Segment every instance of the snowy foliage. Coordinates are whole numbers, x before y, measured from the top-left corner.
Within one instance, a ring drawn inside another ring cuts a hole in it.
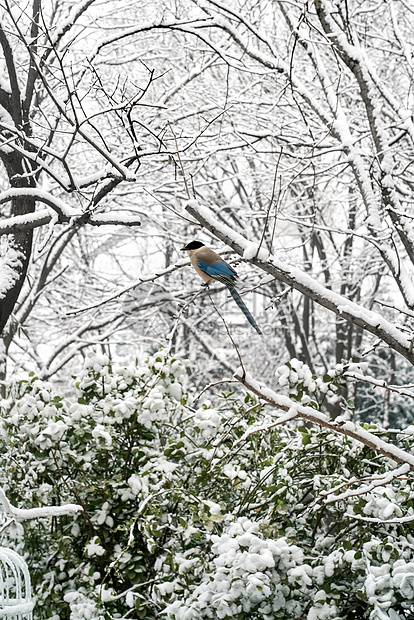
[[[184,364],[161,351],[140,362],[117,368],[104,354],[90,356],[74,381],[75,398],[58,396],[50,384],[33,376],[12,386],[2,405],[3,443],[1,453],[2,480],[10,501],[25,508],[54,503],[75,502],[83,505],[84,513],[47,520],[40,519],[6,529],[2,536],[27,556],[37,597],[38,618],[93,620],[112,618],[228,619],[237,618],[268,620],[337,618],[404,619],[414,612],[414,493],[409,475],[367,488],[362,495],[357,492],[367,478],[375,479],[392,472],[393,463],[348,438],[306,428],[287,428],[255,433],[237,444],[250,427],[270,425],[273,416],[246,393],[223,393],[211,401],[197,402],[183,389]],[[337,396],[331,388],[345,368],[332,369],[329,382],[312,377],[305,366],[294,360],[278,370],[279,382],[298,385],[317,396],[319,387],[327,399]],[[414,454],[413,433],[411,427],[392,439]],[[386,432],[371,426],[371,432],[382,435]]]

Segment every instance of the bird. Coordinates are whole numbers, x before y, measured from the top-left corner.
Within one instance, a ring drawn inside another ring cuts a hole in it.
[[[225,285],[228,289],[234,300],[244,314],[248,321],[260,336],[263,338],[263,334],[235,287],[238,276],[237,272],[215,252],[201,242],[196,240],[190,242],[180,250],[187,251],[192,265],[199,276],[204,280],[205,286],[207,286],[212,282],[217,281]]]

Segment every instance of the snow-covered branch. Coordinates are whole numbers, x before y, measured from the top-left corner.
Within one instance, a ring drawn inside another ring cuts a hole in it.
[[[406,463],[394,469],[381,474],[371,476],[368,480],[368,484],[361,485],[356,489],[348,489],[341,493],[337,493],[342,488],[362,482],[356,478],[352,478],[345,483],[336,487],[332,488],[328,491],[323,491],[320,493],[320,497],[323,503],[331,503],[337,501],[348,499],[348,498],[366,493],[390,483],[399,477],[407,475],[410,470],[410,466]]]
[[[410,469],[414,471],[414,455],[410,454],[399,448],[383,440],[360,426],[348,420],[344,420],[339,418],[335,420],[330,419],[327,415],[311,407],[302,405],[292,400],[286,396],[278,394],[269,388],[263,386],[254,379],[248,373],[244,373],[239,368],[233,376],[247,388],[263,400],[276,408],[285,412],[289,415],[275,419],[275,424],[279,424],[284,422],[289,419],[302,418],[313,423],[318,424],[326,428],[349,437],[358,441],[375,451],[400,464],[408,465]],[[405,469],[403,473],[407,473]]]
[[[13,188],[0,193],[0,204],[13,200],[21,198],[32,198],[47,205],[58,214],[57,223],[82,222],[86,222],[92,226],[110,225],[141,226],[141,221],[134,216],[120,212],[116,214],[112,213],[96,213],[85,211],[78,211],[69,206],[66,202],[39,188]],[[43,209],[36,212],[23,215],[18,215],[8,218],[0,219],[0,235],[5,234],[11,234],[17,231],[30,230],[50,223],[54,217],[48,209]]]
[[[13,188],[0,193],[0,204],[3,204],[7,202],[21,198],[30,198],[48,205],[50,207],[58,214],[60,221],[69,221],[69,219],[78,215],[76,211],[65,202],[46,191],[39,188]]]
[[[386,382],[382,380],[379,380],[374,377],[354,372],[345,372],[344,376],[354,379],[358,381],[363,381],[372,385],[376,387],[382,388],[409,398],[414,398],[414,391],[406,386],[391,385]]]
[[[207,229],[241,256],[267,273],[302,293],[317,303],[350,322],[373,334],[414,364],[414,354],[413,349],[414,337],[408,336],[379,314],[360,305],[324,286],[307,273],[296,267],[291,266],[277,259],[276,255],[271,255],[256,244],[251,243],[241,234],[215,217],[214,213],[207,207],[192,199],[186,206],[188,212]]]
[[[19,520],[34,519],[45,517],[54,517],[66,515],[73,515],[83,511],[83,509],[80,505],[74,504],[66,504],[59,506],[52,506],[27,509],[21,509],[13,506],[8,499],[3,489],[0,486],[0,502],[2,505],[2,509],[6,517]]]

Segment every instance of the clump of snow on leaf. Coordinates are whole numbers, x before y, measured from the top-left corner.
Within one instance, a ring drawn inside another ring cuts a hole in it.
[[[280,386],[290,385],[294,384],[301,383],[311,392],[316,391],[316,383],[312,373],[308,365],[294,358],[293,358],[288,365],[286,364],[276,369],[276,376],[278,376],[278,382]]]
[[[306,588],[308,584],[308,572],[312,572],[311,568],[303,564],[304,559],[303,552],[298,546],[289,544],[285,538],[275,540],[266,538],[262,533],[260,523],[251,521],[245,516],[228,525],[220,536],[211,535],[214,571],[210,574],[205,575],[202,581],[185,601],[176,601],[166,608],[166,612],[169,617],[181,620],[192,618],[224,618],[254,611],[266,617],[267,613],[275,612],[284,608],[290,590],[289,586],[283,584],[286,580]]]
[[[70,620],[104,620],[104,615],[99,612],[95,602],[82,593],[77,591],[69,592],[64,596],[65,602],[69,603],[70,609]]]

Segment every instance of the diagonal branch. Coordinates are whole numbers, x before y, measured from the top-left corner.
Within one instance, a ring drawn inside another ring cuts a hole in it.
[[[358,425],[350,421],[340,421],[332,420],[325,414],[308,406],[304,406],[292,400],[286,396],[278,394],[266,387],[262,386],[249,375],[243,372],[240,367],[233,376],[236,379],[260,398],[271,405],[287,413],[287,415],[275,420],[275,425],[282,423],[289,419],[301,418],[356,440],[373,450],[400,464],[407,465],[405,473],[410,470],[414,470],[414,455],[410,454],[399,448],[385,441]]]
[[[199,204],[194,200],[190,200],[187,205],[186,210],[204,227],[229,246],[238,254],[267,273],[305,295],[337,315],[373,334],[408,360],[414,365],[414,353],[413,349],[414,337],[409,337],[378,313],[372,311],[327,288],[318,282],[311,276],[300,269],[281,262],[274,255],[270,255],[262,250],[255,256],[255,249],[245,237],[217,219],[210,209]]]
[[[4,30],[0,24],[0,43],[6,63],[10,86],[10,104],[7,110],[13,119],[14,122],[18,127],[21,126],[22,120],[20,101],[20,91],[13,54],[12,48]]]

